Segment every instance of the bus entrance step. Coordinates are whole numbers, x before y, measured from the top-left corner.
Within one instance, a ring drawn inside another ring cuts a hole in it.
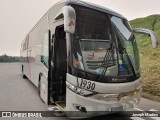
[[[48,110],[53,112],[53,114],[57,117],[61,117],[66,116],[65,112],[59,108],[59,107],[55,105],[56,106],[50,106],[48,109]]]
[[[66,103],[65,101],[58,101],[54,103],[63,111],[65,111]]]

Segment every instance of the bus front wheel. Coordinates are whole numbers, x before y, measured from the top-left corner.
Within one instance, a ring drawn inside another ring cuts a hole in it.
[[[38,92],[39,96],[43,103],[44,103],[44,102],[41,96],[42,90],[42,85],[41,87],[42,83],[41,85],[41,78],[38,83]]]

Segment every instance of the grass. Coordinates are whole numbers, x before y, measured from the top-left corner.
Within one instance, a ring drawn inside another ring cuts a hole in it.
[[[160,44],[159,44],[157,48],[155,49],[152,48],[150,39],[148,36],[142,35],[136,35],[138,46],[140,52],[141,68],[141,75],[143,82],[142,86],[143,90],[142,96],[153,100],[160,101]],[[131,26],[134,28],[145,28],[150,29],[154,31],[158,37],[159,41],[160,39],[160,15],[152,15],[144,18],[140,18],[130,21]],[[158,42],[160,43],[160,41]]]

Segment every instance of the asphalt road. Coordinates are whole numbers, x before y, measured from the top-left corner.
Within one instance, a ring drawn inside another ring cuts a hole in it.
[[[38,93],[37,89],[29,80],[25,79],[23,79],[21,74],[20,67],[19,63],[0,63],[0,111],[48,111],[48,106],[41,101],[38,95]],[[155,111],[160,111],[160,103],[149,100],[142,98],[138,108],[136,108],[133,110],[131,111],[143,111],[141,112],[150,111],[154,111],[154,113],[158,113]],[[113,114],[115,117],[105,116],[104,116],[93,118],[92,119],[92,120],[98,120],[96,119],[115,120],[122,120],[120,119],[127,120],[160,120],[160,117],[148,117],[143,118],[137,117],[126,117],[116,118],[116,116],[122,115],[123,116],[127,115],[129,113],[124,111],[124,112],[116,114]],[[13,119],[18,120],[26,119],[33,120],[69,120],[69,118],[65,117],[54,117],[50,118],[0,118],[0,120],[10,119],[13,120]],[[91,120],[91,119],[89,119],[87,120]]]

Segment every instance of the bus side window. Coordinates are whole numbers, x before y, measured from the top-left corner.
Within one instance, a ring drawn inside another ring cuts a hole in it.
[[[48,51],[49,47],[48,49],[49,46],[48,41],[49,43],[48,32],[47,32],[45,33],[44,34],[43,38],[42,51],[41,61],[48,69],[48,62],[49,56],[48,52],[50,51]]]

